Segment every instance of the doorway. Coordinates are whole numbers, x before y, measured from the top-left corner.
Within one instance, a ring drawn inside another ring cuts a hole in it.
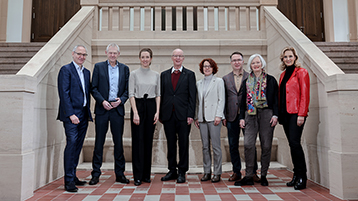
[[[49,41],[74,14],[79,11],[81,7],[80,0],[33,0],[32,5],[32,14],[31,37],[31,42],[45,42]]]
[[[325,41],[324,27],[323,10],[323,0],[278,0],[278,4],[277,8],[297,27],[312,41]]]

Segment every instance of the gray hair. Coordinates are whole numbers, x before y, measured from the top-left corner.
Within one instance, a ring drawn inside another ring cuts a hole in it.
[[[255,59],[256,57],[260,57],[259,58],[262,64],[262,68],[263,70],[266,66],[266,62],[260,54],[255,54],[251,55],[248,61],[247,66],[248,71],[250,72],[252,71],[251,66],[251,64],[254,58]]]
[[[116,47],[119,53],[120,51],[120,49],[118,45],[114,43],[112,43],[108,45],[106,49],[106,52],[108,52],[109,47]]]
[[[72,52],[75,52],[78,47],[82,47],[85,48],[86,52],[88,52],[86,47],[83,45],[77,45],[73,48]]]

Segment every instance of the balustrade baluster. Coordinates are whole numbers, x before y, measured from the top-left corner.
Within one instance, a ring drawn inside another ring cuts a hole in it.
[[[250,18],[250,7],[246,7],[246,30],[249,31],[251,30],[250,21],[251,21]]]
[[[186,7],[186,12],[187,10],[186,16],[187,16],[186,20],[187,24],[186,22],[187,25],[186,27],[187,29],[185,30],[189,31],[193,31],[194,30],[193,27],[193,7],[189,6],[191,7]]]
[[[113,8],[112,7],[108,7],[108,31],[112,31],[113,25]]]

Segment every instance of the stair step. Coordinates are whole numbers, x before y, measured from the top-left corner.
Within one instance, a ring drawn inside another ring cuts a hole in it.
[[[22,58],[20,57],[26,58],[30,58],[34,56],[37,52],[38,51],[26,52],[21,51],[17,52],[1,51],[0,52],[0,58]]]

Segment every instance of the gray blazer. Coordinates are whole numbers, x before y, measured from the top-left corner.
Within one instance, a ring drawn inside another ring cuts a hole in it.
[[[197,84],[197,91],[196,112],[195,119],[198,119],[199,122],[203,122],[204,118],[203,113],[205,116],[205,120],[209,122],[215,120],[215,117],[220,117],[223,119],[225,118],[224,114],[225,98],[225,90],[224,83],[222,79],[215,76],[213,76],[212,80],[211,80],[209,85],[204,96],[203,95],[203,79],[198,81]]]
[[[239,111],[240,104],[242,97],[242,89],[238,92],[236,88],[233,71],[232,73],[231,71],[230,73],[224,76],[223,78],[225,85],[225,100],[226,100],[224,113],[227,120],[231,122],[235,120],[238,114],[238,109]],[[243,76],[241,85],[243,85],[243,81],[248,78],[249,73],[247,73],[244,69],[243,72]]]

